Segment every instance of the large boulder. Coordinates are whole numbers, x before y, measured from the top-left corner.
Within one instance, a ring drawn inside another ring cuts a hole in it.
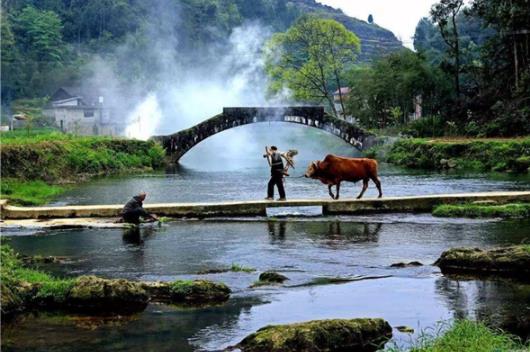
[[[516,245],[507,247],[484,250],[476,248],[455,248],[445,251],[435,263],[435,265],[439,266],[443,273],[491,274],[525,277],[530,277],[530,245]]]
[[[197,304],[201,305],[208,304],[215,304],[224,302],[229,299],[231,291],[225,284],[212,282],[205,280],[178,280],[173,282],[146,282],[142,283],[142,287],[148,292],[152,300],[178,304]]]
[[[295,351],[299,352],[334,351],[355,351],[362,352],[375,351],[383,346],[392,336],[392,328],[384,319],[334,319],[332,320],[320,320],[284,325],[267,326],[246,337],[236,347],[245,352],[286,352]]]
[[[65,304],[70,307],[82,310],[97,311],[140,311],[144,309],[148,302],[148,295],[140,283],[122,279],[105,279],[94,276],[82,276],[76,279],[70,291],[65,300]]]

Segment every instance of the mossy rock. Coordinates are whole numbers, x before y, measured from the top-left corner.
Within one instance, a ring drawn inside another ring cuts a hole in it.
[[[316,351],[357,351],[361,352],[374,351],[382,347],[392,336],[392,328],[384,319],[334,319],[332,320],[320,320],[284,325],[267,326],[246,337],[236,347],[245,352],[265,352]]]
[[[123,279],[104,279],[93,276],[82,276],[76,279],[69,293],[65,303],[70,307],[82,310],[99,311],[97,310],[108,311],[140,311],[144,309],[148,301],[148,295],[140,283],[130,281]]]
[[[221,283],[217,283],[205,280],[177,280],[177,281],[166,283],[162,282],[142,283],[142,287],[148,292],[152,300],[178,304],[190,304],[195,305],[216,304],[224,302],[229,299],[231,291],[229,287]]]
[[[273,271],[268,271],[261,273],[259,277],[259,281],[263,282],[274,283],[282,283],[287,280],[290,280],[285,276],[283,275]]]
[[[16,313],[24,310],[25,306],[24,298],[18,290],[10,285],[6,285],[3,281],[1,284],[1,292],[0,299],[1,313],[3,318],[10,317]]]
[[[523,173],[528,172],[530,169],[530,156],[525,156],[527,155],[523,156],[522,156],[516,159],[514,163],[514,168],[516,172]]]
[[[530,245],[517,245],[506,247],[487,250],[483,250],[476,248],[455,248],[445,251],[435,263],[442,271],[442,273],[487,274],[514,276],[525,278],[530,277]]]

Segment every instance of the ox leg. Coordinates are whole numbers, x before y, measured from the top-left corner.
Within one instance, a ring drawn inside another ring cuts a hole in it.
[[[337,200],[339,199],[340,183],[341,182],[337,183],[336,188],[336,195],[334,199]]]
[[[363,185],[361,193],[358,195],[357,199],[363,198],[362,197],[368,187],[368,183],[369,179],[363,179]]]
[[[329,194],[333,200],[334,198],[335,200],[335,196],[332,191],[332,184],[330,184],[328,186],[328,190]]]
[[[382,196],[382,192],[381,183],[378,177],[377,176],[373,176],[375,177],[372,177],[372,180],[375,184],[377,188],[379,193],[378,198],[381,198]]]

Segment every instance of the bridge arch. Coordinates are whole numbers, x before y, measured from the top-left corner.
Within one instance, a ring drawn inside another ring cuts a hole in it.
[[[319,106],[302,106],[298,107],[223,107],[223,112],[192,127],[169,135],[152,137],[161,142],[168,156],[175,162],[196,145],[209,137],[228,129],[259,122],[284,122],[300,124],[326,131],[340,138],[351,145],[359,149],[372,144],[374,136],[354,124],[325,113],[324,108]]]

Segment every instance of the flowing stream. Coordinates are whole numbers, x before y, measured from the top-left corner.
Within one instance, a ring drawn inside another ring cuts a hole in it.
[[[63,264],[47,264],[45,269],[61,276],[91,274],[106,277],[144,280],[207,279],[226,283],[234,292],[227,304],[205,308],[183,308],[151,303],[145,311],[131,316],[94,317],[56,312],[23,315],[12,323],[2,324],[2,351],[172,351],[219,350],[239,342],[243,337],[265,325],[333,318],[382,317],[394,326],[405,325],[416,329],[414,334],[401,333],[394,329],[394,338],[388,345],[407,346],[422,333],[436,332],[455,318],[480,318],[507,327],[530,316],[530,285],[505,279],[475,280],[445,277],[432,264],[444,250],[453,247],[491,247],[530,241],[530,220],[506,221],[493,220],[441,219],[425,214],[399,214],[323,217],[313,209],[280,209],[263,218],[179,220],[134,231],[118,229],[82,229],[43,231],[4,231],[14,249],[24,254],[66,256],[69,260]],[[214,143],[200,145],[182,160],[182,166],[162,172],[99,179],[73,188],[55,200],[52,204],[104,204],[123,203],[140,190],[148,192],[147,202],[188,202],[263,199],[269,171],[257,148],[253,158],[238,154],[213,155]],[[530,189],[530,179],[526,177],[409,172],[382,163],[380,172],[385,196]],[[329,138],[317,133],[315,138],[325,138],[319,147],[292,144],[301,150],[293,177],[286,180],[287,196],[293,198],[327,197],[327,187],[315,181],[296,177],[302,175],[308,161],[322,157],[328,150],[343,154],[352,153],[346,145],[325,146]],[[283,286],[249,288],[264,270],[275,270],[290,278]],[[200,271],[230,267],[233,263],[253,268],[254,272],[229,272],[201,275]],[[352,197],[360,191],[360,185],[346,184],[341,189],[342,197]],[[420,261],[424,266],[393,269],[391,263]],[[349,282],[330,284],[326,279],[339,277]],[[365,197],[376,197],[376,189],[371,185]]]

